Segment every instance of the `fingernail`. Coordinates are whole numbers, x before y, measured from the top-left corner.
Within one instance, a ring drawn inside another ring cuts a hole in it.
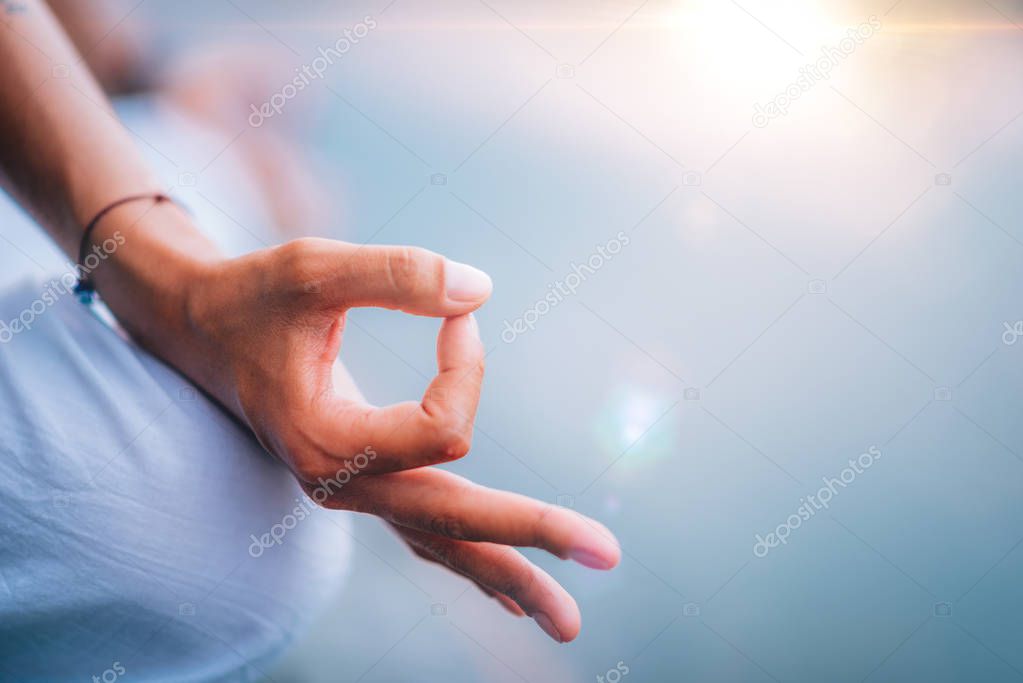
[[[582,549],[576,549],[569,552],[569,557],[573,560],[585,566],[590,568],[603,570],[610,569],[614,566],[613,562],[595,553]]]
[[[485,298],[489,295],[492,289],[492,282],[490,277],[485,273],[471,266],[450,260],[445,260],[445,283],[446,293],[449,299],[462,302],[475,301]]]
[[[563,642],[560,634],[548,616],[540,611],[532,615],[534,620],[549,637],[559,643]]]

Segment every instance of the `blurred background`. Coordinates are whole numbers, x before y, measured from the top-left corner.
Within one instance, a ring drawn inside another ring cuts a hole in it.
[[[149,149],[173,167],[178,192],[226,221],[239,250],[275,239],[245,211],[258,198],[225,196],[245,141],[288,133],[288,152],[304,159],[291,206],[279,213],[303,218],[284,230],[361,242],[420,245],[485,269],[495,280],[494,298],[479,313],[489,367],[472,454],[449,468],[478,481],[574,508],[605,522],[624,544],[620,568],[601,574],[526,551],[578,598],[584,629],[576,643],[557,647],[528,620],[515,621],[465,582],[417,559],[374,519],[354,519],[352,569],[343,592],[325,591],[322,614],[274,666],[251,670],[253,681],[346,681],[1006,681],[1023,679],[1023,368],[1023,121],[1023,3],[1018,0],[690,1],[377,0],[370,2],[177,1],[121,2],[116,15],[147,32],[146,44],[169,56],[225,48],[250,50],[262,79],[245,108],[190,162],[180,149]],[[385,403],[420,395],[433,371],[436,321],[362,309],[352,314],[342,356],[372,402]],[[882,454],[835,493],[829,507],[799,518],[805,500],[872,447]],[[347,52],[293,95],[283,87],[347,32],[356,36]],[[755,555],[755,543],[788,524],[786,541]],[[280,111],[253,116],[276,93]]]

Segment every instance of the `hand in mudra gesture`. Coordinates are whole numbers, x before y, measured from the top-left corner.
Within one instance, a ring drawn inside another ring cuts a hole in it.
[[[515,546],[532,546],[600,570],[616,566],[620,551],[612,534],[603,526],[576,513],[520,495],[483,487],[434,466],[467,455],[484,372],[484,351],[472,312],[486,301],[492,288],[487,275],[424,250],[406,247],[358,246],[330,240],[303,239],[278,247],[207,265],[189,290],[188,309],[196,340],[191,357],[197,361],[189,374],[246,422],[263,444],[292,470],[310,496],[326,507],[369,513],[387,521],[419,555],[464,575],[516,615],[529,614],[555,641],[571,641],[580,630],[580,615],[574,600],[557,582],[515,550]],[[364,306],[386,307],[412,314],[444,318],[437,341],[438,372],[421,400],[380,407],[367,404],[349,375],[337,362],[347,309]],[[344,470],[358,473],[342,477],[343,486],[323,485]],[[360,457],[354,469],[352,458],[370,451],[373,457]]]

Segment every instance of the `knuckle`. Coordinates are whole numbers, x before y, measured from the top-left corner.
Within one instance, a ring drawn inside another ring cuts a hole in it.
[[[397,247],[386,251],[386,264],[387,272],[395,289],[400,290],[415,289],[422,280],[429,274],[429,252],[423,249],[414,247]]]
[[[467,540],[467,532],[464,522],[452,514],[443,514],[429,519],[430,531],[437,535],[456,540]],[[451,544],[438,544],[443,546],[447,552],[451,552]]]
[[[291,240],[277,248],[283,262],[288,263],[299,262],[305,260],[319,249],[319,241],[315,238],[304,237]]]
[[[436,455],[446,461],[461,459],[469,453],[472,443],[472,431],[471,424],[466,421],[458,420],[451,424],[441,424],[435,428]]]
[[[536,514],[531,526],[532,536],[531,546],[536,547],[546,547],[545,542],[548,536],[549,525],[551,521],[551,515],[557,514],[558,508],[550,504],[545,504],[537,509]]]
[[[443,461],[455,460],[466,456],[471,449],[473,433],[473,422],[471,418],[462,414],[451,406],[445,406],[430,415],[427,427],[427,437],[432,446],[432,456]]]
[[[279,264],[282,276],[287,280],[294,283],[305,284],[314,282],[317,277],[314,257],[320,250],[319,241],[314,238],[300,238],[288,242],[278,248]]]

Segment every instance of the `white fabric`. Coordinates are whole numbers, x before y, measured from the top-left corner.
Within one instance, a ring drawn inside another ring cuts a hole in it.
[[[70,295],[48,297],[63,260],[33,232],[37,230],[5,197],[0,200],[0,282],[0,364],[0,681],[106,680],[176,681],[260,680],[260,670],[341,586],[348,553],[345,515],[313,508],[286,469],[265,453],[248,433],[174,371],[131,344]],[[252,541],[275,526],[282,543],[262,549]],[[10,321],[23,316],[32,321],[30,330],[10,334]],[[217,235],[215,212],[207,214],[205,227]],[[134,122],[139,126],[152,119],[140,114]],[[179,121],[177,137],[189,137]],[[167,129],[158,138],[171,142]]]

